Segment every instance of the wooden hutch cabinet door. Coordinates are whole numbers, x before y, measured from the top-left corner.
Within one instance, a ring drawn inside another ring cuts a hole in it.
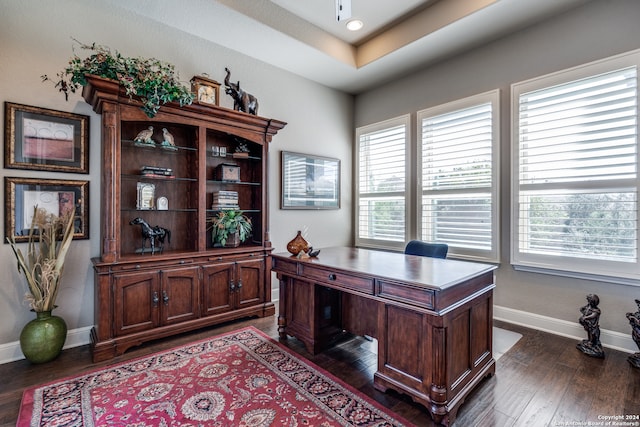
[[[264,302],[264,278],[265,272],[264,260],[237,261],[235,287],[237,297],[236,300],[237,305],[236,308],[240,308]]]
[[[230,262],[218,264],[210,265],[203,267],[203,280],[202,284],[203,292],[203,302],[202,306],[203,312],[203,316],[214,315],[223,313],[233,310],[233,305],[232,296],[235,289],[234,278],[235,263]]]
[[[114,335],[119,336],[151,329],[159,325],[160,285],[159,271],[145,271],[143,272],[131,272],[114,274],[113,278],[114,288]]]
[[[162,271],[161,304],[162,302],[162,325],[177,323],[198,318],[199,316],[199,267],[191,267],[177,268]]]

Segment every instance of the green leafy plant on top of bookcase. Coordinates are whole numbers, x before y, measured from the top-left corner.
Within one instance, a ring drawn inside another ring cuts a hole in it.
[[[57,73],[56,79],[49,78],[46,74],[41,76],[43,81],[54,81],[54,86],[68,98],[69,93],[74,93],[81,87],[87,85],[86,75],[93,75],[118,81],[130,97],[138,96],[143,104],[142,109],[150,118],[154,117],[162,105],[169,102],[178,102],[181,106],[193,103],[194,96],[190,89],[181,83],[173,65],[154,58],[132,58],[123,56],[117,51],[113,52],[107,47],[95,44],[87,45],[74,40],[78,43],[81,49],[92,51],[91,55],[83,59],[75,53],[63,71]]]

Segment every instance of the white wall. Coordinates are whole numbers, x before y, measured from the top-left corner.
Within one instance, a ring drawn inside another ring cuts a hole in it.
[[[78,95],[71,96],[69,102],[48,83],[41,83],[40,75],[54,76],[65,67],[72,54],[73,38],[88,44],[95,42],[119,51],[126,56],[153,57],[173,63],[185,83],[194,75],[204,73],[221,82],[224,78],[224,67],[230,67],[233,80],[241,80],[245,89],[259,98],[260,115],[285,121],[289,123],[274,139],[270,148],[270,220],[271,239],[276,251],[286,251],[286,243],[294,237],[298,229],[306,228],[308,240],[315,246],[346,245],[351,242],[351,144],[353,132],[353,97],[327,88],[220,46],[207,43],[201,39],[141,19],[98,1],[55,0],[0,0],[0,100],[90,115],[90,174],[86,175],[0,169],[0,176],[33,177],[63,179],[80,179],[90,181],[90,240],[73,242],[64,274],[56,312],[66,320],[70,329],[76,332],[75,341],[89,342],[88,329],[93,323],[93,274],[90,258],[99,255],[100,217],[99,195],[100,189],[100,119]],[[280,211],[280,154],[282,150],[335,157],[342,160],[342,206],[340,210],[324,211]],[[0,245],[0,362],[13,358],[21,327],[34,317],[22,300],[25,290],[23,278],[18,275],[14,259],[8,244]],[[232,102],[229,96],[221,94],[221,106],[232,108]],[[0,223],[5,224],[4,210],[0,208]]]
[[[603,329],[626,335],[629,348],[636,348],[629,338],[631,330],[624,313],[637,311],[633,298],[640,298],[640,286],[628,286],[514,271],[509,262],[510,238],[510,178],[509,174],[510,144],[509,106],[510,84],[635,49],[640,48],[640,3],[636,0],[596,0],[574,10],[474,50],[461,54],[435,65],[356,97],[355,126],[358,127],[497,88],[501,89],[501,147],[502,169],[501,192],[501,263],[497,274],[496,305],[500,314],[544,325],[549,329],[564,330],[570,335],[587,335],[579,326],[572,328],[580,315],[578,308],[585,304],[586,294],[595,293],[600,297],[602,313],[600,324]]]

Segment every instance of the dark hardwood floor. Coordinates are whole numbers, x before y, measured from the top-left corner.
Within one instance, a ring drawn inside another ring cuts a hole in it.
[[[496,326],[522,333],[524,337],[497,361],[496,376],[485,379],[470,395],[459,411],[454,427],[481,426],[493,427],[506,426],[566,426],[607,425],[602,416],[640,416],[640,370],[632,368],[626,359],[628,354],[607,349],[605,360],[589,358],[576,349],[574,340],[496,321]],[[232,323],[151,343],[132,349],[120,357],[97,364],[92,364],[88,345],[67,350],[55,361],[42,365],[32,365],[24,360],[0,365],[0,426],[15,426],[23,390],[28,387],[166,349],[248,325],[252,325],[277,339],[276,316],[263,319],[254,319]],[[434,426],[425,408],[396,393],[381,393],[373,388],[372,377],[376,364],[375,342],[356,337],[313,357],[306,352],[300,342],[294,339],[287,340],[286,345],[397,413],[419,426]]]

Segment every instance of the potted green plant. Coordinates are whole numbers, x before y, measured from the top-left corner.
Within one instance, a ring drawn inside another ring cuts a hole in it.
[[[25,276],[28,290],[24,298],[36,314],[36,318],[25,325],[20,336],[20,342],[23,353],[27,359],[34,363],[43,363],[54,359],[59,355],[66,339],[67,327],[63,319],[58,316],[52,315],[58,293],[66,256],[73,238],[74,231],[73,222],[73,211],[59,217],[48,213],[43,209],[35,206],[29,234],[26,255],[17,247],[15,239],[12,235],[7,238],[17,260],[18,271]]]
[[[161,106],[168,102],[179,102],[180,106],[192,103],[194,96],[190,89],[181,83],[173,65],[154,58],[149,59],[124,57],[116,50],[113,54],[109,48],[95,44],[87,45],[74,40],[79,44],[81,49],[93,51],[94,53],[83,59],[74,53],[67,66],[62,72],[57,73],[55,84],[59,91],[64,93],[67,100],[70,92],[74,93],[82,86],[87,86],[87,75],[93,75],[118,81],[130,97],[136,96],[141,99],[143,111],[151,118],[155,116]],[[47,75],[42,75],[42,81],[52,81]]]
[[[215,216],[210,219],[212,230],[212,239],[214,243],[221,246],[236,247],[250,236],[252,229],[251,219],[246,216],[241,210],[222,210]]]

